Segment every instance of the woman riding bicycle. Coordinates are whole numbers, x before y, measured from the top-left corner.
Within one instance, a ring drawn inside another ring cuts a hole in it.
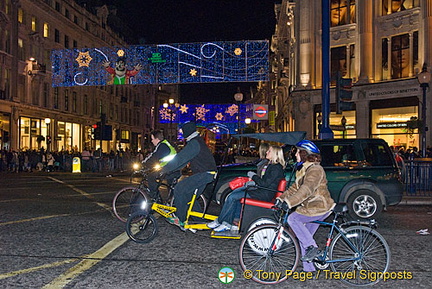
[[[320,164],[321,158],[320,152],[317,146],[312,142],[308,140],[303,140],[296,144],[297,151],[296,154],[297,164],[296,181],[277,199],[286,203],[289,208],[297,207],[295,211],[289,215],[288,220],[289,225],[296,235],[300,243],[303,265],[303,271],[310,272],[315,271],[314,263],[310,263],[319,253],[316,243],[313,236],[320,225],[312,222],[317,220],[322,221],[329,215],[335,204],[328,191],[326,175],[323,168]]]

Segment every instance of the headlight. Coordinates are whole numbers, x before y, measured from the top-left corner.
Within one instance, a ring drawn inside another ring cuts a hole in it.
[[[160,169],[161,168],[160,164],[156,164],[154,167],[154,171],[155,169],[156,171]]]
[[[135,171],[139,170],[141,166],[140,165],[139,163],[134,163],[133,166],[133,170],[135,170]]]

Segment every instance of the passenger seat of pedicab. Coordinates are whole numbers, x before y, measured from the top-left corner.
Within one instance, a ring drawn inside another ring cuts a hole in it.
[[[275,194],[273,198],[270,202],[259,200],[251,198],[242,198],[240,201],[243,206],[241,217],[240,232],[247,230],[251,223],[260,218],[273,218],[274,220],[272,207],[274,206],[277,197],[279,197],[286,189],[287,182],[286,179],[282,179],[279,183],[277,190],[279,190]]]

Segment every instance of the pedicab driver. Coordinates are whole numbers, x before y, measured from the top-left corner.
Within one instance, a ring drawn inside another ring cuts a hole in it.
[[[313,236],[320,225],[311,221],[322,221],[329,215],[335,204],[328,191],[326,175],[323,168],[320,164],[321,158],[320,152],[317,146],[312,142],[308,140],[303,140],[296,144],[297,151],[296,153],[297,165],[296,180],[281,196],[277,198],[276,206],[280,207],[285,206],[289,208],[297,207],[295,211],[288,216],[288,223],[290,227],[296,235],[299,241],[302,253],[303,271],[307,272],[311,272],[315,271],[315,267],[311,261],[320,254]]]
[[[217,168],[213,155],[203,139],[196,130],[196,125],[192,122],[186,122],[182,127],[183,136],[186,140],[186,145],[167,165],[162,168],[160,176],[162,176],[181,169],[185,167],[189,162],[192,173],[192,175],[179,182],[174,189],[174,205],[177,209],[174,217],[168,218],[169,222],[177,225],[182,228],[186,219],[188,204],[191,200],[195,189],[198,189],[197,196],[202,194],[207,184],[213,181]]]
[[[151,141],[155,148],[154,148],[153,152],[148,155],[142,162],[143,166],[150,169],[154,169],[156,165],[165,166],[168,162],[172,160],[176,154],[176,150],[164,137],[163,132],[159,130],[155,130],[151,132]],[[153,198],[157,197],[157,192],[158,184],[156,180],[159,174],[159,171],[156,171],[149,174],[147,178],[148,182],[148,186],[150,190],[151,196]],[[168,182],[174,177],[180,175],[178,173],[171,176],[167,176]]]

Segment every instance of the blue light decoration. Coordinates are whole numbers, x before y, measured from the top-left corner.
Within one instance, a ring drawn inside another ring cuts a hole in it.
[[[181,124],[190,121],[196,122],[198,125],[208,127],[220,127],[224,128],[219,132],[222,134],[228,133],[233,134],[237,134],[236,130],[239,124],[240,124],[240,130],[246,126],[244,122],[245,118],[250,118],[252,122],[257,122],[257,120],[252,120],[253,108],[253,104],[201,104],[181,104],[177,107],[172,105],[166,108],[162,106],[159,107],[159,123],[175,123]],[[240,122],[237,119],[239,107],[240,109]]]
[[[92,48],[53,50],[51,54],[52,68],[52,87],[71,86],[98,86],[114,84],[170,84],[193,83],[239,82],[248,82],[267,81],[269,68],[269,42],[265,40],[255,41],[213,42],[174,44],[167,44],[140,46]]]

